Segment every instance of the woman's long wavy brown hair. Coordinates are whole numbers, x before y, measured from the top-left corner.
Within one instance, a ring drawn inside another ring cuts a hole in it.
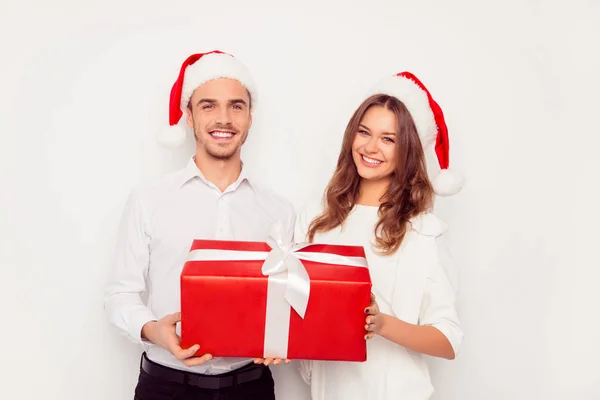
[[[323,212],[310,223],[307,236],[308,241],[312,242],[316,233],[329,231],[342,225],[358,200],[361,179],[353,159],[352,146],[362,120],[366,112],[373,106],[384,107],[395,114],[399,131],[396,140],[397,162],[387,190],[382,198],[378,211],[379,220],[374,228],[376,248],[383,254],[392,254],[397,251],[406,233],[408,222],[411,218],[430,209],[433,204],[434,192],[427,174],[424,152],[413,120],[405,105],[395,97],[381,94],[369,97],[357,108],[346,127],[341,150],[335,171],[324,194]]]

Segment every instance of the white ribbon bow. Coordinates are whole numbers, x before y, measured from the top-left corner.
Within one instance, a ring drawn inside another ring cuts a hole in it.
[[[307,271],[299,258],[304,258],[302,254],[296,253],[309,245],[305,243],[295,244],[288,243],[284,244],[281,240],[281,236],[277,239],[271,235],[267,240],[267,243],[272,249],[267,256],[261,270],[262,274],[269,277],[287,271],[286,281],[285,298],[291,307],[304,319],[310,295],[310,280]]]

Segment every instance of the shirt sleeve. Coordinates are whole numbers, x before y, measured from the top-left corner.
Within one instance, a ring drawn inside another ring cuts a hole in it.
[[[321,207],[320,202],[316,201],[312,201],[307,203],[302,210],[297,216],[295,224],[294,241],[298,243],[302,242],[306,242],[307,238],[308,229],[313,219],[321,213]]]
[[[420,324],[432,326],[436,328],[444,334],[450,343],[456,356],[459,352],[463,339],[463,334],[456,308],[456,302],[458,287],[458,272],[454,265],[447,245],[443,235],[436,238],[437,255],[437,262],[433,264],[432,269],[428,277],[425,285],[424,296],[420,313]]]
[[[295,209],[291,202],[290,204],[289,202],[287,214],[285,222],[286,230],[286,238],[288,243],[292,243],[294,241],[295,225],[297,217]]]
[[[298,214],[298,215],[296,219],[295,226],[294,237],[294,241],[298,243],[303,242],[305,242],[306,238],[307,230],[305,221],[304,221],[306,217],[306,213],[307,212],[303,211]]]
[[[105,291],[104,307],[110,322],[132,341],[138,343],[145,343],[141,337],[141,330],[144,324],[157,319],[146,305],[142,301],[141,294],[146,291],[146,279],[149,263],[149,238],[145,231],[144,214],[138,190],[130,194],[122,215],[118,233],[114,262]]]

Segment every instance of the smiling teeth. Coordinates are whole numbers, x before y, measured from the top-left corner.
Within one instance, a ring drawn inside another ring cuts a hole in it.
[[[233,137],[233,134],[229,132],[226,132],[216,131],[210,134],[214,137],[223,138],[229,138]]]
[[[365,161],[370,164],[377,165],[382,163],[382,161],[377,160],[369,158],[363,155],[362,157],[364,161]]]

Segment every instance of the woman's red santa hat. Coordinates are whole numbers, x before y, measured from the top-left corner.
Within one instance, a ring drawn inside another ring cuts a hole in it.
[[[193,54],[186,59],[181,67],[179,75],[171,89],[169,107],[169,126],[160,131],[157,139],[159,143],[167,147],[178,147],[184,143],[187,135],[185,128],[180,123],[194,91],[203,84],[211,80],[225,78],[238,80],[249,92],[252,102],[256,104],[256,91],[255,84],[247,68],[238,60],[231,55],[218,50],[209,52]]]
[[[421,140],[424,151],[435,145],[435,151],[441,171],[434,177],[430,179],[436,194],[442,196],[450,196],[458,193],[464,185],[464,178],[457,172],[449,169],[449,144],[448,131],[441,107],[435,101],[424,85],[411,72],[402,72],[396,75],[384,78],[368,94],[386,94],[397,98],[405,105],[412,117]]]

